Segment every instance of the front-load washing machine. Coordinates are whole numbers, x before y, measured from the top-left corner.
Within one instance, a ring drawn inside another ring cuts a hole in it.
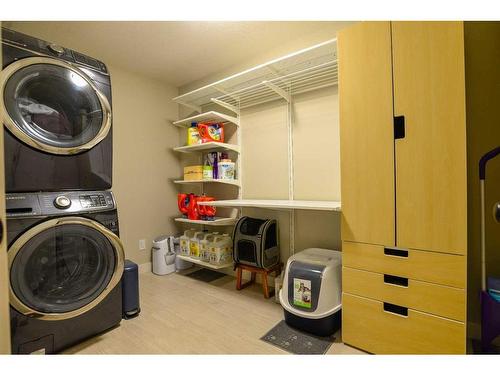
[[[3,28],[2,34],[3,70],[0,74],[1,99],[0,104],[3,108],[5,155],[5,179],[7,192],[82,190],[105,190],[111,188],[112,170],[112,138],[111,85],[108,70],[102,62],[72,50]]]
[[[124,265],[123,247],[118,235],[118,220],[115,201],[111,192],[101,191],[45,193],[18,193],[6,195],[8,254],[10,286],[12,353],[54,353],[118,325],[122,318],[122,304],[121,281]]]

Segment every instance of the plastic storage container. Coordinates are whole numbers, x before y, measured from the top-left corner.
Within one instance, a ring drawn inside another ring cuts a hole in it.
[[[341,252],[333,250],[314,248],[309,248],[298,253],[289,258],[286,265],[283,286],[279,294],[280,302],[284,310],[285,320],[288,324],[298,329],[320,336],[330,336],[340,328],[341,322],[341,267],[342,263]]]
[[[192,262],[185,261],[178,256],[176,255],[181,255],[180,248],[180,237],[173,237],[171,242],[171,248],[175,253],[176,254],[175,261],[175,266],[176,272],[188,269],[194,266]]]
[[[190,257],[196,259],[200,259],[200,256],[201,242],[204,238],[207,233],[206,231],[198,231],[200,232],[196,232],[189,242],[190,253]]]
[[[210,245],[220,237],[223,237],[217,232],[213,232],[215,233],[210,233],[205,235],[204,239],[201,241],[200,250],[200,259],[206,262],[210,262]]]
[[[232,241],[231,237],[227,234],[223,234],[220,238],[210,244],[210,263],[216,265],[224,265],[232,262]]]
[[[180,238],[180,254],[186,256],[190,256],[190,239],[195,235],[196,231],[195,229],[189,229],[184,232],[184,233]]]

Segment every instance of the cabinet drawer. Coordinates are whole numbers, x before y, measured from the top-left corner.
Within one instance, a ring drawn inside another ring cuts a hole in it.
[[[415,250],[411,249],[407,250],[395,250],[378,245],[366,244],[351,242],[343,242],[343,265],[348,267],[380,273],[393,275],[423,281],[451,286],[459,288],[465,288],[466,274],[465,256]]]
[[[405,316],[403,311],[397,307],[391,306],[375,300],[343,293],[342,310],[342,339],[345,343],[376,354],[464,354],[466,349],[466,335],[465,324],[463,323],[408,309]]]
[[[399,277],[387,274],[383,274],[343,267],[342,276],[343,291],[352,294],[394,304],[456,320],[465,321],[466,307],[466,294],[464,289],[462,289]]]

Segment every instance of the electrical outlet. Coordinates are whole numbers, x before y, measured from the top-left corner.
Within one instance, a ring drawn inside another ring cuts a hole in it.
[[[146,246],[145,241],[146,243],[145,239],[140,239],[139,242],[139,250],[145,250]]]

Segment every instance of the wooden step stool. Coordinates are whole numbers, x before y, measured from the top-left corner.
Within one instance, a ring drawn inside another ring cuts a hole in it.
[[[236,263],[235,268],[237,275],[236,289],[240,290],[254,283],[255,283],[257,273],[262,275],[262,285],[264,296],[267,299],[274,295],[274,289],[272,294],[269,292],[268,279],[268,275],[275,271],[275,277],[280,275],[283,264],[279,263],[267,270],[262,268]],[[243,270],[251,272],[251,279],[245,283],[242,283],[242,274]]]

